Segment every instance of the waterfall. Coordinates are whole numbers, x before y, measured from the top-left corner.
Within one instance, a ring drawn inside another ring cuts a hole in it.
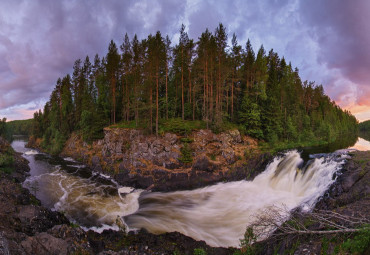
[[[305,211],[311,210],[319,198],[335,180],[335,173],[341,166],[347,156],[343,150],[328,154],[313,154],[308,162],[304,162],[299,152],[294,150],[278,156],[252,181],[243,181],[223,183],[194,190],[170,192],[166,193],[137,190],[130,187],[122,187],[108,177],[97,173],[92,173],[81,164],[70,158],[58,160],[33,150],[24,148],[24,142],[13,142],[13,147],[22,152],[24,157],[30,161],[31,176],[22,184],[39,198],[43,205],[59,211],[63,211],[69,219],[79,224],[85,229],[90,229],[100,232],[106,229],[118,229],[117,223],[117,217],[122,217],[129,230],[144,228],[154,234],[177,231],[198,240],[203,240],[211,246],[238,247],[247,227],[255,222],[256,218],[272,207],[285,209],[287,219],[291,210],[298,207]]]
[[[190,191],[181,191],[165,193],[155,192],[142,192],[139,198],[139,209],[133,214],[124,217],[126,224],[131,228],[144,228],[154,234],[177,231],[198,240],[203,240],[211,246],[238,247],[248,225],[252,224],[255,217],[271,206],[284,208],[288,211],[298,207],[306,211],[311,210],[318,199],[334,181],[334,174],[344,162],[342,158],[332,154],[312,159],[303,166],[303,161],[298,151],[290,151],[281,156],[276,158],[269,164],[264,172],[259,175],[252,181],[243,181],[223,183]]]

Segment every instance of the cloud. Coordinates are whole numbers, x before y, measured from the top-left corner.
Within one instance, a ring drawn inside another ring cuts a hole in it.
[[[349,108],[358,105],[370,106],[369,72],[370,62],[370,23],[366,21],[370,8],[370,1],[362,0],[353,1],[317,0],[306,1],[300,0],[264,0],[260,1],[248,0],[223,1],[209,0],[192,0],[184,1],[162,0],[133,1],[107,0],[74,1],[70,0],[53,1],[43,0],[24,1],[2,0],[0,5],[0,115],[15,115],[26,105],[47,100],[58,78],[71,72],[74,60],[88,56],[92,57],[96,54],[105,55],[111,38],[120,45],[126,32],[132,38],[135,33],[141,38],[160,30],[163,36],[168,34],[174,43],[177,43],[179,29],[182,22],[186,25],[191,38],[197,39],[207,27],[212,33],[221,21],[226,27],[230,40],[234,31],[242,45],[250,38],[256,52],[262,43],[267,51],[272,48],[299,69],[303,80],[314,80],[323,85],[327,94],[342,106]]]
[[[370,64],[370,23],[367,21],[370,8],[370,2],[365,0],[351,1],[325,1],[315,0],[313,1],[300,1],[300,12],[304,21],[310,28],[312,35],[318,43],[319,49],[317,56],[317,60],[321,65],[325,65],[329,70],[337,70],[338,76],[333,78],[331,82],[327,87],[332,86],[341,91],[334,95],[334,99],[342,102],[341,98],[350,90],[352,90],[351,98],[340,105],[345,106],[349,106],[351,102],[370,106],[370,92],[369,88],[370,84],[370,74],[369,70]],[[336,83],[343,83],[337,87]]]
[[[49,1],[45,0],[25,1],[14,1],[6,0],[0,2],[0,22],[1,26],[0,37],[0,114],[10,114],[10,110],[14,111],[23,105],[42,98],[45,102],[50,94],[58,77],[63,76],[71,72],[74,61],[79,58],[83,58],[87,55],[94,56],[97,52],[101,55],[106,54],[109,40],[114,39],[117,44],[121,43],[126,32],[132,36],[136,33],[142,38],[150,33],[154,33],[158,30],[169,33],[174,34],[180,25],[174,21],[183,15],[186,3],[175,3],[169,0],[161,1],[121,1],[117,0],[107,1],[100,1],[96,0],[90,1]]]

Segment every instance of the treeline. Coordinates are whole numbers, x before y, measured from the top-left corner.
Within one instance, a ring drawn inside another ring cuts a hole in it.
[[[2,118],[4,119],[0,119],[0,136],[4,136],[4,135],[6,131],[6,118]]]
[[[92,61],[88,56],[83,60],[77,59],[73,66],[73,73],[57,80],[55,88],[44,108],[34,114],[33,134],[37,137],[43,138],[44,146],[54,145],[51,149],[57,151],[71,132],[77,131],[81,132],[85,140],[90,141],[101,137],[103,127],[117,123],[125,123],[131,127],[144,128],[149,132],[157,134],[161,132],[161,125],[170,119],[177,118],[185,122],[195,120],[202,121],[206,127],[218,131],[231,125],[236,126],[245,133],[268,142],[309,140],[316,139],[333,140],[339,133],[356,131],[358,121],[347,111],[343,111],[325,94],[322,85],[318,86],[313,82],[301,81],[298,70],[272,50],[267,53],[262,45],[256,53],[248,40],[244,48],[238,44],[236,35],[232,35],[231,46],[228,45],[228,36],[223,25],[219,24],[213,34],[207,29],[196,41],[189,38],[184,26],[181,27],[179,41],[173,46],[168,36],[164,36],[159,32],[140,41],[136,35],[130,39],[127,33],[119,45],[111,41],[106,55],[101,57],[96,55]]]
[[[369,132],[370,134],[370,120],[369,120],[359,123],[359,131],[364,132]]]
[[[5,138],[9,141],[13,140],[12,139],[13,135],[23,135],[27,136],[32,135],[33,127],[33,119],[23,120],[16,120],[7,122],[5,117],[1,120],[0,118],[0,136],[4,137]]]

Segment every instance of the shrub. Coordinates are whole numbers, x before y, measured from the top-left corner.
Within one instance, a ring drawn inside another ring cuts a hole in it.
[[[190,133],[194,130],[202,129],[206,128],[206,123],[203,121],[198,120],[196,121],[183,120],[179,118],[173,118],[175,119],[170,119],[161,121],[160,126],[160,133],[170,132],[182,135],[186,135]]]
[[[370,247],[370,225],[366,225],[363,229],[359,231],[353,239],[348,239],[342,244],[342,248],[347,251],[351,252],[353,254],[365,254],[366,251],[369,251]]]
[[[183,149],[182,147],[181,150],[181,157],[179,159],[180,162],[187,164],[187,163],[191,163],[193,160],[192,155],[192,151],[188,143],[184,143]]]
[[[206,251],[202,248],[195,248],[193,254],[196,255],[207,255]]]

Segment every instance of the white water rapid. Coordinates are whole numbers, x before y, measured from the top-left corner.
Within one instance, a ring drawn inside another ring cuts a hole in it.
[[[296,151],[289,151],[276,158],[269,164],[264,172],[259,175],[252,181],[243,181],[224,183],[190,191],[181,191],[164,193],[135,190],[130,187],[121,187],[110,178],[96,173],[70,158],[60,159],[52,157],[24,147],[25,141],[17,140],[12,143],[13,148],[22,153],[25,158],[29,160],[31,176],[27,178],[23,185],[29,189],[46,207],[64,212],[69,219],[79,224],[86,229],[91,229],[100,232],[107,228],[118,229],[117,222],[117,217],[122,217],[129,230],[144,228],[153,233],[160,233],[178,231],[197,240],[204,240],[208,245],[227,247],[231,246],[238,247],[247,227],[255,220],[255,216],[259,215],[272,206],[279,207],[289,210],[299,207],[306,211],[312,209],[319,197],[323,195],[335,178],[335,173],[341,166],[347,156],[344,150],[335,153],[311,155],[311,160],[304,164],[300,154]]]
[[[198,240],[205,240],[208,245],[227,247],[231,246],[238,247],[248,225],[253,222],[255,217],[271,206],[280,207],[289,210],[300,206],[303,210],[311,210],[318,199],[334,181],[334,174],[344,162],[343,157],[337,155],[315,158],[307,163],[303,169],[298,168],[303,162],[298,151],[290,151],[280,157],[275,158],[265,171],[258,176],[252,181],[242,181],[226,183],[221,183],[216,185],[190,191],[182,191],[166,193],[142,193],[139,199],[140,208],[137,212],[124,218],[130,228],[144,228],[153,233],[158,233],[177,231]]]

